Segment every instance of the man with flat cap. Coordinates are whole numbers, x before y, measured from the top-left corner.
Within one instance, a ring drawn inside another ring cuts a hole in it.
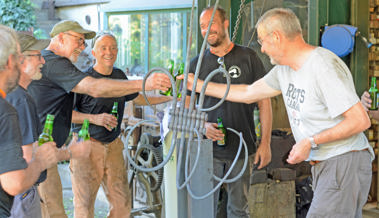
[[[23,157],[23,151],[21,147],[23,143],[19,122],[19,117],[15,108],[5,100],[8,94],[15,89],[20,77],[20,62],[25,61],[21,52],[16,33],[8,27],[0,25],[0,116],[0,182],[0,217],[9,217],[13,202],[14,196],[24,192],[32,187],[36,182],[43,171],[57,163],[59,159],[58,154],[58,150],[54,142],[49,142],[39,146],[35,146],[33,156],[27,163]]]
[[[53,130],[53,135],[58,147],[62,146],[69,134],[73,107],[74,93],[86,94],[95,97],[119,97],[138,92],[142,90],[142,80],[115,80],[104,78],[94,78],[82,72],[73,65],[77,60],[80,53],[85,49],[86,45],[85,40],[93,38],[97,34],[93,31],[85,29],[77,22],[68,20],[64,20],[56,24],[50,32],[51,41],[47,48],[41,52],[46,62],[42,69],[42,76],[41,80],[33,81],[28,88],[28,92],[32,95],[36,102],[40,121],[44,122],[48,113],[55,115]],[[48,169],[47,180],[38,187],[42,202],[42,211],[43,217],[66,217],[63,205],[61,184],[57,168],[56,166]],[[147,79],[145,89],[150,90],[158,89],[163,90],[167,90],[171,85],[167,75],[160,73],[155,73]]]

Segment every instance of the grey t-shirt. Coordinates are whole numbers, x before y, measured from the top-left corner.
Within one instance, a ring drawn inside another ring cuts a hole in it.
[[[42,131],[41,123],[40,122],[38,116],[35,102],[31,96],[27,93],[25,89],[18,85],[17,88],[6,96],[6,100],[15,108],[18,114],[19,120],[22,139],[22,145],[27,145],[32,143],[38,140],[39,135]],[[37,185],[46,179],[48,171],[44,170],[37,181]]]
[[[296,71],[287,66],[276,66],[264,77],[264,81],[271,87],[282,92],[290,123],[295,139],[298,142],[303,139],[312,136],[335,126],[344,119],[342,114],[359,102],[359,98],[356,93],[351,73],[345,63],[332,52],[323,48],[319,47],[313,50],[313,51],[300,69]],[[372,149],[363,133],[359,133],[348,138],[324,144],[320,144],[318,150],[312,150],[308,160],[324,160],[347,152],[353,150],[360,150],[369,148],[373,156]]]

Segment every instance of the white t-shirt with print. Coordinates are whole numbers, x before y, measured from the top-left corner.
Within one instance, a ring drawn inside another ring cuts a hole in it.
[[[296,71],[287,66],[277,65],[264,77],[264,81],[271,87],[282,92],[290,123],[295,139],[298,142],[303,139],[317,134],[327,129],[334,127],[344,119],[342,114],[360,101],[356,93],[351,73],[345,63],[332,52],[324,48],[318,47],[312,51],[309,57],[300,69]],[[360,150],[369,148],[374,158],[374,153],[365,136],[362,132],[348,138],[328,143],[320,144],[318,150],[312,150],[308,160],[324,160],[347,152],[353,150]]]

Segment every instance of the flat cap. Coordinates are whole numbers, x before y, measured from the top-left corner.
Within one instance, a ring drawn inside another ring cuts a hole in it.
[[[76,32],[82,34],[84,34],[84,38],[87,39],[91,39],[96,36],[96,32],[89,30],[83,28],[78,22],[69,20],[63,20],[54,25],[54,26],[50,33],[50,36],[53,37],[57,35],[62,32],[71,31]]]
[[[25,33],[17,32],[17,34],[19,42],[21,48],[21,52],[35,50],[40,50],[44,49],[49,45],[50,41],[49,39],[37,39],[34,37]]]

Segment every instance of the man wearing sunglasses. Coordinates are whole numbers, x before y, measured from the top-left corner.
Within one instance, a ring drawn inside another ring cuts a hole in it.
[[[86,94],[95,97],[119,97],[134,93],[142,90],[142,80],[124,81],[102,78],[94,78],[76,68],[73,63],[77,61],[80,54],[85,48],[86,44],[84,40],[93,38],[97,34],[93,31],[85,29],[77,22],[68,20],[64,20],[56,24],[50,32],[51,41],[47,48],[41,52],[46,62],[42,69],[42,76],[41,80],[33,81],[28,88],[29,93],[33,96],[37,104],[37,108],[40,120],[43,124],[47,114],[53,114],[55,117],[52,135],[58,147],[62,146],[69,134],[73,107],[74,93]],[[57,166],[48,169],[47,180],[38,187],[42,202],[42,213],[43,217],[67,217],[64,210],[62,196],[62,188]],[[163,90],[167,90],[171,85],[167,75],[160,73],[154,73],[151,77],[147,79],[145,89],[150,90],[158,89]]]

